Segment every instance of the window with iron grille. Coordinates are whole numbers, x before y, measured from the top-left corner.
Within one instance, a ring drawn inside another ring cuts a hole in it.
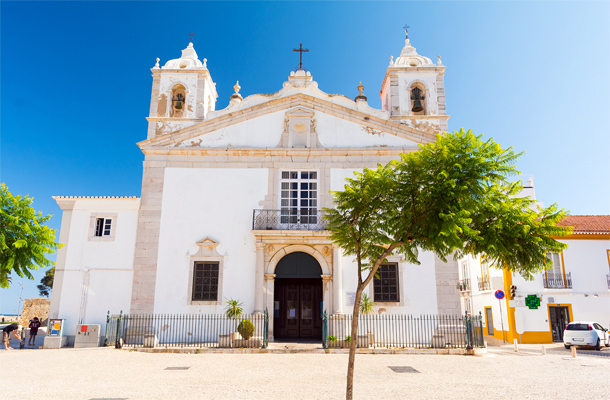
[[[387,263],[385,264],[381,264],[378,270],[378,278],[374,277],[373,281],[374,297],[374,302],[400,302],[399,293],[399,288],[398,265],[395,263]]]
[[[96,237],[107,237],[111,236],[111,231],[112,219],[108,218],[96,218],[96,221],[94,235]]]
[[[193,301],[216,301],[218,296],[219,268],[219,262],[195,262],[194,265],[193,293],[192,298]]]

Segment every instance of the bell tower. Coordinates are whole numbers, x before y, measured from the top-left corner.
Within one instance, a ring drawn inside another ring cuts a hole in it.
[[[159,67],[159,58],[152,69],[153,83],[152,87],[150,113],[147,119],[149,123],[147,139],[149,139],[196,124],[204,120],[208,112],[214,110],[217,96],[215,85],[207,68],[207,59],[199,60],[191,41],[186,49],[182,50],[182,56],[177,59],[169,60],[163,67]]]
[[[407,26],[405,26],[406,37],[404,46],[399,57],[395,60],[391,56],[382,85],[380,93],[382,108],[390,113],[391,119],[400,122],[418,129],[436,132],[447,131],[448,127],[447,122],[449,117],[446,113],[444,85],[444,76],[445,68],[442,64],[439,55],[437,64],[433,63],[429,58],[419,55],[411,44],[408,35]]]

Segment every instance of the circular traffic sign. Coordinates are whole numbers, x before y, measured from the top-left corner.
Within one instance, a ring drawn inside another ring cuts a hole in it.
[[[502,290],[498,290],[495,292],[495,296],[498,300],[502,300],[505,296],[504,292]]]

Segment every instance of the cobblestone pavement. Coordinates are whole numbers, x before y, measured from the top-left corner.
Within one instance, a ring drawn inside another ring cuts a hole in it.
[[[15,389],[3,391],[3,399],[45,398],[50,399],[176,399],[191,398],[214,399],[344,399],[347,354],[196,354],[146,353],[108,348],[93,349],[27,350],[0,351],[0,361],[4,367],[1,381]],[[579,355],[573,359],[569,350],[549,346],[546,356],[540,355],[540,345],[523,345],[518,354],[509,346],[491,346],[486,356],[414,355],[356,355],[355,399],[462,399],[485,398],[533,399],[607,399],[610,392],[610,358]],[[397,373],[388,367],[411,367],[418,372]]]

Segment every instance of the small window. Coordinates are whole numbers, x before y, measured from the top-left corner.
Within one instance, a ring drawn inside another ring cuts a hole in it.
[[[219,262],[194,262],[194,272],[192,301],[217,301],[218,293],[219,271]]]
[[[99,237],[110,237],[111,233],[112,219],[108,218],[96,218],[96,220],[94,236]]]
[[[374,298],[374,302],[400,302],[399,293],[399,286],[398,265],[395,263],[387,263],[385,264],[381,264],[378,270],[378,276],[374,277],[373,282]]]

